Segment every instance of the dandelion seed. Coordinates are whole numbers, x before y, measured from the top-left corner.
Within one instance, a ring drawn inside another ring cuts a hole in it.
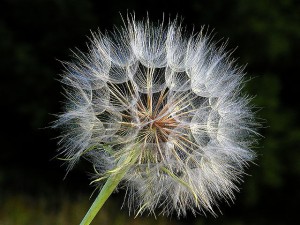
[[[60,115],[55,126],[63,128],[60,153],[68,159],[70,170],[81,157],[89,160],[94,166],[96,173],[93,183],[107,182],[103,188],[99,198],[94,205],[98,211],[112,191],[121,183],[126,190],[126,201],[129,208],[137,215],[146,212],[155,213],[155,209],[160,209],[162,214],[168,215],[174,212],[179,216],[184,216],[189,210],[194,213],[207,211],[215,215],[214,208],[221,199],[233,200],[237,184],[241,181],[245,166],[253,159],[255,154],[250,149],[254,142],[255,131],[252,129],[256,126],[249,102],[249,98],[241,95],[244,73],[224,50],[225,46],[216,47],[209,36],[204,33],[204,28],[200,33],[187,36],[182,26],[176,20],[167,24],[152,24],[148,20],[139,22],[130,17],[127,25],[110,33],[92,33],[88,53],[75,53],[75,62],[65,63],[65,72],[62,77],[62,81],[66,86],[67,99],[64,112]],[[88,224],[87,220],[81,224]]]

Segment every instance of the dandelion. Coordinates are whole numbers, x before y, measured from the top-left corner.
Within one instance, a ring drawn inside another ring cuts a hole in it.
[[[220,200],[233,201],[245,168],[255,155],[250,149],[254,142],[255,124],[248,97],[240,95],[243,84],[243,69],[235,65],[235,60],[230,58],[230,54],[224,50],[226,44],[217,47],[203,29],[199,33],[188,36],[182,25],[175,20],[168,23],[154,24],[147,20],[138,22],[132,16],[123,28],[114,30],[110,33],[92,33],[87,53],[77,51],[74,62],[65,62],[65,72],[62,77],[67,99],[64,111],[54,125],[62,128],[60,153],[66,158],[70,169],[81,157],[91,161],[96,172],[92,182],[103,188],[81,224],[89,224],[112,192],[118,187],[126,188],[126,201],[129,209],[138,215],[146,211],[154,214],[157,209],[163,214],[168,215],[174,212],[180,217],[190,211],[195,214],[209,212],[215,215],[215,208]]]

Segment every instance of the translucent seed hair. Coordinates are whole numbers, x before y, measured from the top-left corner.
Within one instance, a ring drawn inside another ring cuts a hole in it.
[[[215,215],[215,209],[221,200],[234,201],[234,191],[238,191],[238,185],[242,180],[244,169],[254,158],[255,154],[251,149],[255,141],[256,133],[254,129],[256,125],[248,97],[241,94],[244,81],[244,72],[231,57],[231,52],[225,52],[226,43],[218,47],[203,28],[200,32],[189,35],[177,20],[166,23],[153,23],[148,20],[138,21],[133,17],[128,19],[124,26],[104,34],[100,32],[92,33],[88,46],[88,52],[76,51],[73,61],[64,63],[65,70],[61,80],[64,85],[66,98],[64,109],[54,126],[62,128],[59,153],[66,158],[70,169],[82,158],[91,162],[96,171],[92,182],[101,187],[108,178],[122,173],[118,187],[126,190],[125,203],[134,214],[161,212],[167,216],[173,213],[184,217],[188,211],[195,213],[204,213],[209,212]]]

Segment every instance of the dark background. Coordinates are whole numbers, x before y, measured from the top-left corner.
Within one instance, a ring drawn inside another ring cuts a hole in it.
[[[257,116],[265,120],[260,133],[264,136],[255,150],[258,156],[255,162],[247,171],[250,175],[245,177],[245,182],[240,185],[240,193],[236,193],[236,202],[230,206],[224,203],[219,204],[223,214],[217,218],[201,216],[195,218],[191,215],[181,220],[160,218],[156,221],[151,217],[133,219],[132,215],[128,216],[127,209],[120,210],[124,193],[114,194],[98,217],[97,224],[193,224],[296,224],[299,212],[300,144],[299,90],[300,78],[299,70],[300,60],[300,3],[296,0],[260,1],[246,0],[230,0],[226,1],[208,0],[163,1],[115,0],[106,1],[86,0],[0,0],[0,88],[1,104],[0,197],[0,225],[21,224],[78,224],[92,200],[88,200],[94,188],[90,186],[85,170],[91,171],[90,166],[82,162],[63,180],[66,173],[61,161],[54,159],[57,147],[55,138],[58,134],[56,130],[46,128],[56,118],[52,115],[60,112],[63,98],[61,85],[57,80],[63,68],[58,60],[70,60],[71,49],[77,48],[86,51],[87,36],[98,28],[102,31],[112,29],[114,25],[119,26],[123,24],[120,16],[135,11],[136,19],[141,19],[149,13],[150,19],[155,21],[164,18],[182,16],[189,29],[199,31],[202,25],[207,25],[216,32],[215,40],[229,38],[228,51],[238,46],[233,55],[240,65],[246,65],[246,78],[250,79],[244,91],[255,97],[253,103],[260,109]]]

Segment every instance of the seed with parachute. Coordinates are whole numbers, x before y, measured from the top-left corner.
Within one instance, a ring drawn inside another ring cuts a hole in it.
[[[75,59],[71,62],[65,62],[65,73],[61,76],[66,88],[66,102],[64,111],[54,125],[62,128],[60,153],[68,160],[70,170],[81,157],[89,160],[93,165],[96,172],[93,183],[101,186],[105,180],[114,181],[114,186],[125,187],[127,206],[136,214],[141,214],[146,211],[154,214],[157,208],[164,214],[168,215],[174,212],[179,216],[186,215],[188,210],[194,213],[207,211],[215,215],[214,206],[222,199],[232,200],[244,173],[244,169],[255,156],[251,148],[255,142],[257,124],[254,119],[249,97],[240,94],[244,81],[242,68],[237,66],[229,53],[224,50],[226,43],[217,48],[204,28],[198,33],[189,36],[177,19],[166,24],[162,23],[154,24],[147,19],[143,21],[136,21],[133,17],[128,19],[124,27],[107,33],[92,33],[87,54],[79,51],[74,53]]]

